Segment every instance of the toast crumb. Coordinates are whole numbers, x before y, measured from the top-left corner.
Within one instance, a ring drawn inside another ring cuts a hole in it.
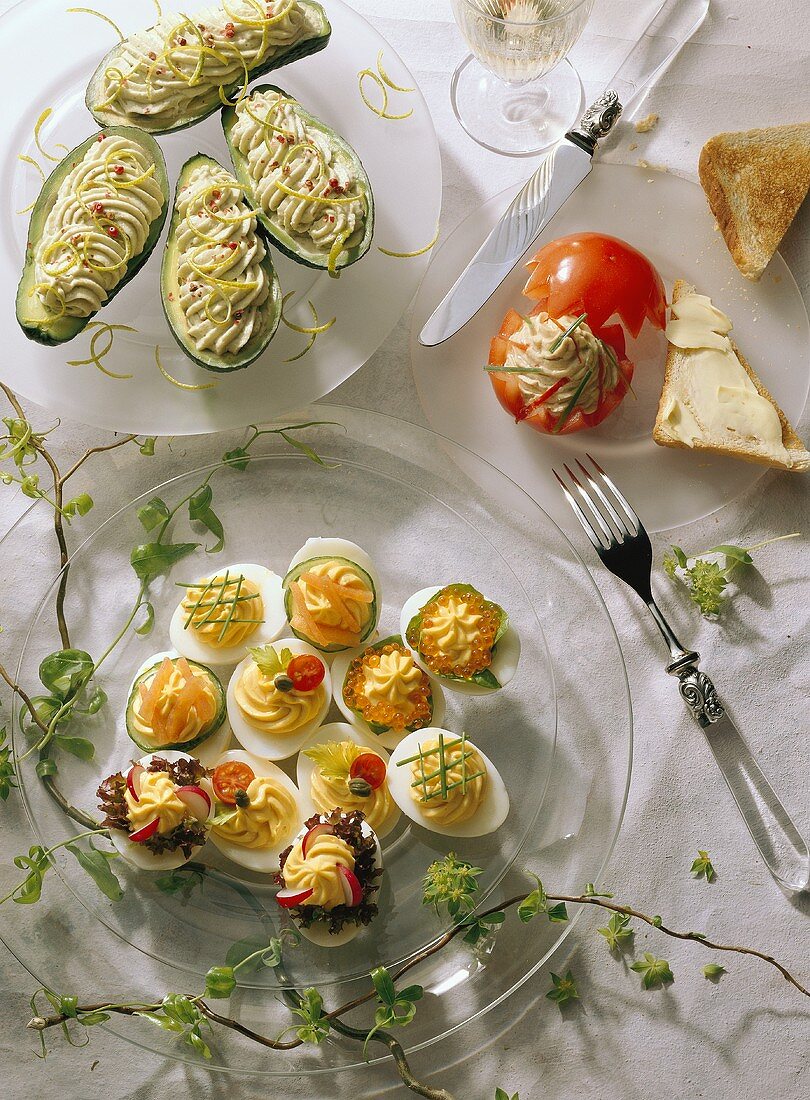
[[[658,123],[660,119],[659,113],[650,113],[645,118],[637,120],[634,124],[635,131],[640,134],[652,131]]]

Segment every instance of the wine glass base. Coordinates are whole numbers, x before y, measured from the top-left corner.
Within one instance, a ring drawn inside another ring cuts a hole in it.
[[[467,134],[480,145],[502,155],[517,157],[537,155],[555,145],[580,117],[584,107],[584,94],[580,77],[567,59],[543,77],[523,85],[509,85],[495,76],[470,55],[454,71],[451,83],[451,101],[455,115]]]

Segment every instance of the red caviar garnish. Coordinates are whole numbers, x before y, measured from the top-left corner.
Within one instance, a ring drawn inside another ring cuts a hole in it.
[[[108,235],[112,238],[117,238],[119,234],[119,229],[115,226],[109,226],[107,230]]]

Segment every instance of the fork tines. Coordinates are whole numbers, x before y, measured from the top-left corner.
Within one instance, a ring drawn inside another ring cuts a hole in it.
[[[590,472],[578,458],[576,463],[586,483],[585,487],[567,463],[564,468],[571,485],[571,489],[556,470],[552,471],[573,511],[597,552],[610,549],[639,534],[643,529],[641,522],[633,509],[612,480],[590,454],[585,454],[595,472]]]

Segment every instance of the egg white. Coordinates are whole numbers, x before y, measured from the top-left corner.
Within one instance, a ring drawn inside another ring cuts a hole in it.
[[[248,648],[271,643],[282,633],[286,624],[286,616],[281,578],[271,570],[263,566],[252,564],[237,564],[218,568],[210,576],[223,576],[226,571],[234,575],[242,575],[259,588],[264,607],[264,620],[241,644],[223,648],[218,648],[205,643],[189,628],[184,628],[188,613],[183,609],[181,600],[174,612],[169,627],[170,641],[179,654],[207,665],[216,671],[231,668],[246,656]]]
[[[243,671],[253,659],[249,654],[235,669],[227,688],[227,711],[231,727],[236,740],[248,751],[263,759],[277,761],[287,759],[295,754],[324,720],[331,704],[331,680],[329,667],[325,664],[325,674],[321,687],[323,698],[315,717],[294,733],[282,735],[261,731],[248,724],[238,707],[235,696],[235,688]],[[306,654],[314,656],[323,662],[323,654],[298,638],[285,638],[274,641],[274,647],[279,654],[286,647],[293,655]]]
[[[309,805],[305,803],[298,788],[284,772],[271,762],[239,749],[223,753],[214,762],[212,767],[230,761],[238,761],[249,765],[257,778],[268,777],[285,787],[296,800],[296,814],[290,830],[271,847],[263,849],[248,848],[231,842],[219,835],[212,828],[208,839],[225,856],[233,862],[252,870],[269,874],[279,871],[278,855],[291,844],[303,821],[310,815]],[[209,779],[208,784],[214,798],[213,787]]]
[[[221,726],[204,740],[194,747],[193,753],[194,757],[207,767],[211,767],[211,761],[220,756],[229,745],[232,735],[231,727],[226,713]],[[142,674],[167,657],[173,660],[183,655],[174,650],[160,652],[155,654],[140,665],[127,692],[127,703],[131,695],[135,683]],[[222,678],[217,670],[211,669],[221,682]]]
[[[303,938],[320,947],[333,948],[341,946],[353,940],[365,926],[352,923],[344,925],[343,929],[337,934],[330,934],[326,922],[315,922],[308,928],[301,927],[298,923],[293,920],[294,925]],[[364,836],[374,836],[376,844],[375,861],[375,869],[383,870],[383,858],[378,838],[374,832],[364,821],[361,826],[361,830]],[[308,829],[304,828],[296,835],[293,844],[306,833]]]
[[[333,696],[336,704],[349,723],[371,736],[377,744],[391,750],[406,736],[408,731],[401,732],[391,729],[382,734],[376,734],[362,717],[352,711],[345,701],[343,695],[343,687],[350,663],[356,657],[362,654],[374,642],[368,642],[361,646],[336,654],[331,667]],[[445,711],[445,703],[442,689],[435,677],[428,673],[431,685],[433,704],[432,724],[438,726],[443,722]],[[420,664],[422,671],[428,671]]]
[[[381,746],[375,736],[346,723],[330,723],[319,728],[302,747],[297,760],[297,779],[302,799],[306,804],[305,819],[316,813],[322,813],[315,805],[311,795],[311,780],[315,767],[315,762],[305,755],[305,750],[314,745],[330,742],[351,741],[363,748],[371,749],[387,763],[389,754]],[[394,829],[402,813],[395,802],[390,812],[376,830],[377,839],[383,839]]]
[[[422,814],[419,804],[411,797],[411,763],[397,767],[398,762],[418,754],[420,743],[438,739],[439,732],[443,734],[446,740],[456,740],[459,735],[446,730],[433,727],[411,733],[393,751],[388,767],[388,782],[391,795],[403,811],[412,821],[430,831],[448,836],[473,837],[489,834],[498,829],[508,815],[510,803],[506,787],[496,767],[481,749],[468,739],[467,743],[479,753],[487,769],[487,782],[482,803],[475,815],[465,821],[446,826],[435,823]]]
[[[110,829],[109,833],[111,842],[124,859],[140,869],[162,871],[178,868],[195,857],[202,845],[195,847],[189,856],[185,856],[180,849],[159,854],[153,853],[142,844],[130,841],[128,835],[117,829]],[[155,755],[172,762],[182,759],[197,759],[188,754],[174,750],[151,753],[140,758],[137,762],[146,767]]]
[[[377,625],[382,607],[382,595],[379,575],[368,553],[355,543],[341,538],[331,537],[311,537],[293,556],[288,567],[288,573],[301,563],[315,558],[341,558],[354,563],[367,573],[373,582],[376,600],[374,624],[366,639],[366,644],[375,637]],[[331,659],[333,653],[342,652],[337,650],[326,654]]]
[[[500,688],[489,688],[475,683],[458,681],[444,676],[436,676],[425,664],[416,650],[408,644],[406,633],[408,625],[419,612],[444,586],[432,586],[421,590],[410,597],[403,606],[400,618],[400,630],[404,643],[411,651],[417,664],[430,675],[439,679],[441,683],[447,690],[474,695],[490,694]],[[510,622],[505,633],[496,645],[489,668],[503,687],[513,678],[517,669],[521,650],[519,635]]]

